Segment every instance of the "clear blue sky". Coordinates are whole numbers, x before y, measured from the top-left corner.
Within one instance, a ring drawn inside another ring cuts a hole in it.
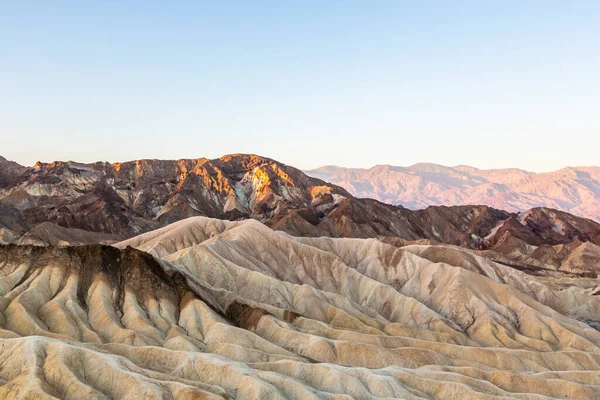
[[[29,165],[38,160],[119,161],[141,158],[169,158],[215,157],[234,152],[254,152],[306,169],[327,164],[362,167],[378,164],[408,165],[418,162],[434,162],[447,165],[468,164],[482,168],[515,167],[544,172],[568,165],[600,165],[600,1],[590,1],[262,1],[101,1],[57,1],[5,1],[0,10],[0,155]]]

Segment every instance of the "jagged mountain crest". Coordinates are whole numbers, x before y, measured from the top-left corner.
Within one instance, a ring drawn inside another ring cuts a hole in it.
[[[316,202],[333,202],[333,195],[351,197],[344,189],[307,176],[297,169],[260,156],[235,154],[212,160],[204,158],[172,161],[144,160],[120,163],[99,163],[87,164],[68,162],[38,163],[33,167],[24,169],[10,180],[10,184],[0,190],[0,201],[7,209],[4,213],[6,221],[11,216],[25,221],[25,231],[39,223],[49,221],[62,226],[126,236],[149,230],[186,217],[197,215],[235,219],[240,218],[254,218],[263,220],[284,213],[286,209],[307,207]],[[79,214],[85,214],[86,218],[80,218]]]

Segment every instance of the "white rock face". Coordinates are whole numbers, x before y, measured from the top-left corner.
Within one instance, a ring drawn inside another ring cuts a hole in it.
[[[272,230],[256,221],[231,222],[197,216],[139,236],[111,247],[56,249],[0,247],[0,398],[94,398],[153,399],[173,398],[348,399],[396,398],[415,399],[600,399],[600,333],[592,327],[600,323],[600,280],[556,271],[538,271],[532,275],[490,260],[484,253],[446,245],[414,245],[398,248],[373,239],[298,238]],[[154,259],[130,247],[154,254]]]
[[[513,212],[522,211],[536,207],[546,207],[553,208],[600,221],[600,167],[570,167],[547,173],[533,173],[517,169],[482,170],[466,166],[447,167],[439,165],[422,163],[407,167],[400,167],[381,165],[366,169],[355,169],[329,166],[305,172],[310,176],[316,177],[341,186],[355,196],[370,198],[414,209],[423,208],[432,205],[456,205],[481,204]]]

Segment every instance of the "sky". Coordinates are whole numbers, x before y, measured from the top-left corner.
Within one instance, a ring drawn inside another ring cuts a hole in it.
[[[516,167],[538,172],[570,166],[600,165],[600,1],[316,1],[310,0],[262,1],[26,1],[4,2],[0,8],[0,155],[25,165],[56,160],[95,161],[122,161],[144,158],[172,159],[222,156],[231,153],[255,153],[304,169],[330,164],[351,167],[369,167],[377,164],[406,165],[422,162],[490,168]]]

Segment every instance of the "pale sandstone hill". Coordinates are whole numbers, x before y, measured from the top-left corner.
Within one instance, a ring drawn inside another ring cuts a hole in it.
[[[456,205],[481,204],[513,212],[523,211],[537,207],[553,208],[600,221],[600,167],[570,167],[547,173],[533,173],[517,169],[482,170],[466,166],[447,167],[428,163],[421,163],[406,167],[380,165],[367,169],[328,166],[305,172],[310,175],[344,187],[355,196],[371,198],[388,203],[401,205],[413,209],[424,208],[431,205]]]
[[[99,245],[59,248],[9,245],[0,247],[0,398],[263,398],[292,398],[521,399],[594,399],[600,397],[600,333],[594,328],[599,322],[599,279],[540,268],[520,270],[483,257],[487,253],[446,245],[411,245],[399,248],[375,239],[297,238],[254,221],[231,222],[197,216],[109,247]]]

